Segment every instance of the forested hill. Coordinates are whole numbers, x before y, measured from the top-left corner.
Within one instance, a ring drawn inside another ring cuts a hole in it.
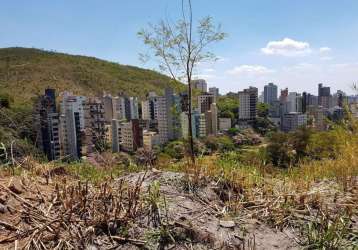
[[[123,65],[98,59],[93,57],[82,56],[53,52],[30,48],[23,48],[15,47],[0,49],[0,94],[9,94],[15,103],[23,104],[30,102],[31,98],[43,92],[45,88],[50,87],[57,89],[59,91],[68,90],[72,91],[76,94],[89,95],[101,94],[105,91],[115,94],[121,91],[123,91],[129,95],[144,97],[147,92],[154,91],[158,93],[162,93],[165,87],[170,86],[176,90],[183,89],[183,84],[172,82],[169,77],[154,71],[131,66]]]

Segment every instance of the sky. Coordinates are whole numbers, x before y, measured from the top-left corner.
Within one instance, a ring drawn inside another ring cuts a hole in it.
[[[245,0],[193,0],[194,21],[209,15],[213,17],[214,22],[221,25],[223,30],[229,35],[225,40],[211,46],[210,48],[220,60],[212,63],[201,63],[195,73],[197,78],[205,78],[210,86],[217,86],[221,93],[236,92],[249,86],[257,86],[261,91],[266,83],[273,82],[281,88],[289,87],[289,91],[301,92],[306,91],[316,94],[318,82],[332,87],[332,92],[340,89],[350,94],[355,93],[352,89],[353,83],[358,83],[358,0]],[[50,0],[13,0],[11,1],[2,1],[0,11],[0,47],[32,47],[74,54],[92,56],[107,60],[151,69],[156,68],[156,63],[144,64],[139,60],[139,53],[146,53],[147,49],[137,35],[139,29],[147,27],[148,23],[156,23],[164,18],[174,20],[179,16],[181,0],[133,0],[129,1],[119,0]]]

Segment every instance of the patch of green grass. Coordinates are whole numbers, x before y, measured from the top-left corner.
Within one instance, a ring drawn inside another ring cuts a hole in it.
[[[72,174],[76,177],[80,179],[80,180],[89,181],[93,183],[99,183],[107,179],[111,178],[115,178],[121,176],[124,172],[123,168],[119,167],[107,168],[97,167],[90,164],[86,162],[72,162],[74,163],[67,164],[65,168]]]

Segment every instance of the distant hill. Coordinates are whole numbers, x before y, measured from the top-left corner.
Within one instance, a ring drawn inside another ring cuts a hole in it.
[[[184,84],[173,82],[169,77],[154,71],[120,64],[106,61],[91,57],[72,55],[29,48],[23,48],[16,47],[0,49],[0,92],[9,94],[16,104],[28,104],[31,99],[38,94],[42,93],[46,87],[50,87],[54,88],[58,91],[69,90],[76,94],[89,95],[101,94],[105,91],[114,94],[122,91],[130,95],[144,97],[147,92],[154,91],[158,93],[162,93],[165,87],[170,86],[177,90],[183,89]]]

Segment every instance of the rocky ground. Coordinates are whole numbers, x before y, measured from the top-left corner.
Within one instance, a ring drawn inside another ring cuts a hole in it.
[[[65,169],[60,168],[41,177],[28,176],[5,178],[0,179],[0,249],[147,249],[301,249],[295,228],[286,227],[276,230],[270,223],[266,223],[264,217],[252,216],[263,208],[251,203],[250,210],[230,212],[226,202],[232,195],[223,190],[217,182],[209,181],[193,189],[184,174],[157,170],[129,174],[118,179],[108,181],[96,186],[77,181],[67,174]]]

